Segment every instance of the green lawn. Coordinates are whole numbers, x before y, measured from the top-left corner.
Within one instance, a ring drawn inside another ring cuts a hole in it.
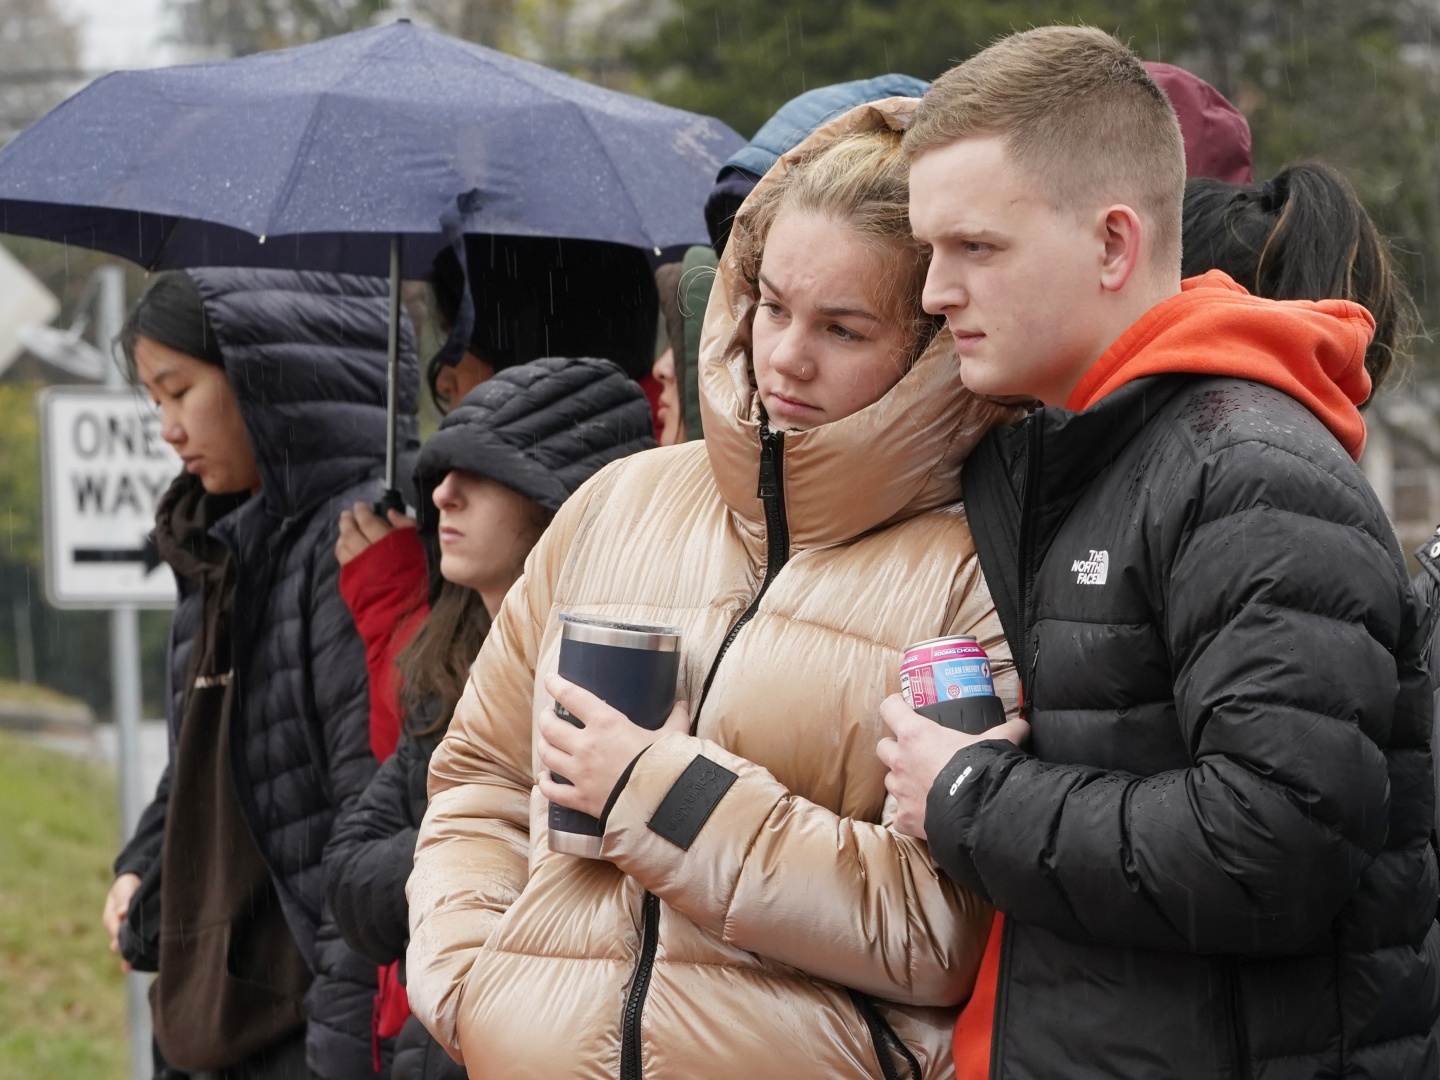
[[[118,833],[115,782],[108,772],[0,733],[0,1080],[120,1080],[127,1070],[124,985],[116,958],[110,952],[99,916],[111,878],[109,865],[115,854]]]

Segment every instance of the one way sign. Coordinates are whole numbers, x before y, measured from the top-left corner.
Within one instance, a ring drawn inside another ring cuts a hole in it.
[[[46,586],[50,603],[61,608],[99,608],[125,604],[160,607],[173,604],[175,597],[173,575],[163,567],[151,535],[159,500],[182,466],[177,454],[160,438],[160,419],[153,407],[132,391],[59,387],[46,390],[41,399],[46,549]]]

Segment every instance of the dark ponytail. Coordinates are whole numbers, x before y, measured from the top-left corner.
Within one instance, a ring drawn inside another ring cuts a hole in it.
[[[1188,180],[1184,205],[1182,275],[1189,277],[1220,268],[1255,295],[1278,300],[1347,299],[1367,307],[1376,322],[1375,335],[1366,353],[1365,366],[1372,379],[1372,399],[1397,362],[1404,358],[1417,325],[1413,300],[1395,268],[1393,253],[1346,180],[1334,170],[1318,162],[1290,166],[1262,184],[1238,185],[1202,178]]]

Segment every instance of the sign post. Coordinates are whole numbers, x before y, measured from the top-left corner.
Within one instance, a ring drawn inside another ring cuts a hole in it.
[[[46,582],[47,597],[55,608],[110,608],[110,656],[113,718],[117,729],[119,790],[123,840],[132,836],[145,805],[139,740],[142,700],[137,609],[174,605],[175,583],[150,540],[159,500],[182,466],[177,454],[160,438],[160,417],[128,386],[120,369],[111,363],[107,370],[107,388],[52,387],[41,396]],[[153,1074],[147,975],[133,971],[127,975],[131,1077],[144,1080]],[[119,333],[124,316],[124,278],[118,266],[98,270],[96,337],[106,353]]]

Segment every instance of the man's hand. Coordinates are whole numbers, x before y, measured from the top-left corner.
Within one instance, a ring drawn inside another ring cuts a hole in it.
[[[356,502],[352,509],[341,512],[335,554],[340,565],[344,566],[396,528],[416,528],[417,521],[393,509],[387,513],[388,521],[380,518],[364,502]]]
[[[107,895],[102,914],[102,922],[106,931],[110,938],[110,950],[114,953],[119,953],[118,934],[121,926],[128,913],[130,903],[141,882],[141,878],[133,873],[125,873],[118,876],[113,883]],[[131,970],[129,964],[122,959],[122,967],[127,971]]]
[[[885,782],[887,790],[898,802],[894,827],[899,832],[926,840],[925,819],[928,796],[937,776],[957,752],[977,742],[1003,738],[1020,746],[1029,738],[1029,724],[1017,717],[976,736],[948,729],[910,709],[899,694],[894,694],[881,703],[880,711],[882,718],[893,734],[877,743],[877,755],[889,771]]]
[[[554,674],[545,679],[545,689],[555,701],[586,726],[579,728],[557,716],[552,708],[539,716],[539,755],[545,767],[572,782],[567,786],[551,780],[549,771],[542,772],[537,780],[542,794],[552,802],[598,818],[618,780],[633,760],[668,731],[689,732],[688,704],[678,701],[661,729],[653,731],[642,728],[590,692]]]

